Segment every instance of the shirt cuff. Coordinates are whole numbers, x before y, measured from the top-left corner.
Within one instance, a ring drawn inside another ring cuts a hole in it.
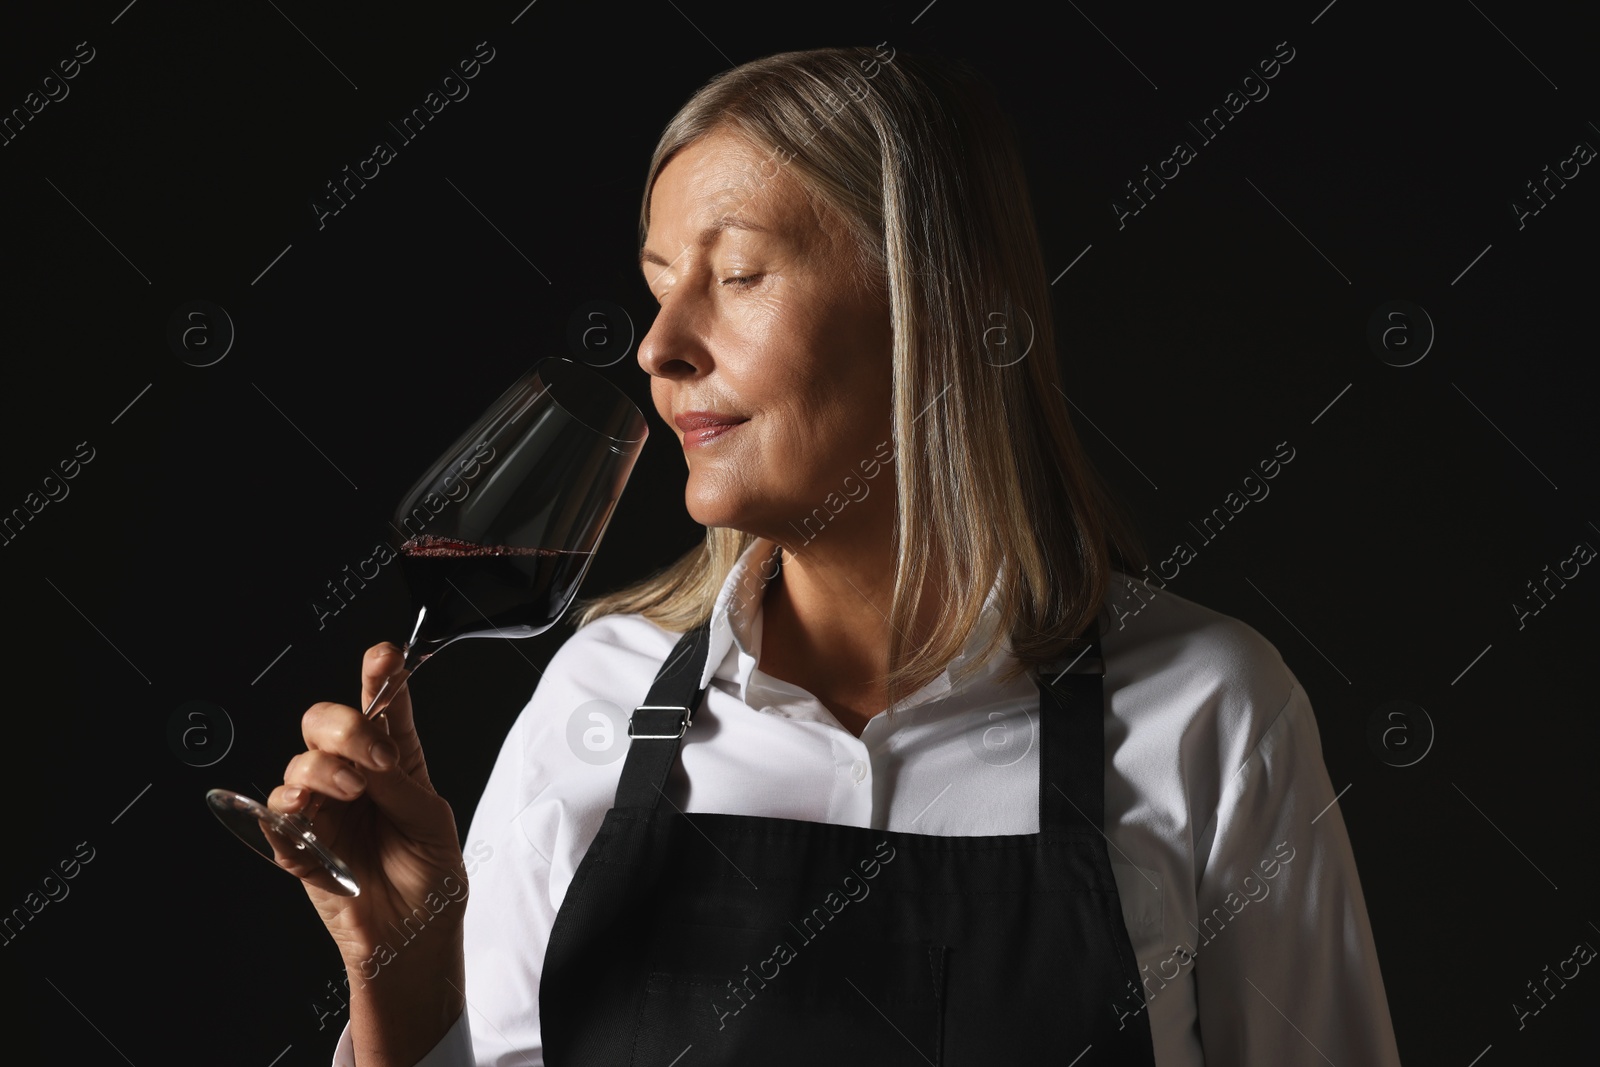
[[[470,1030],[466,1011],[464,1010],[451,1028],[443,1037],[438,1044],[416,1063],[413,1067],[474,1067]],[[335,1050],[332,1067],[356,1067],[348,1022],[341,1034]]]

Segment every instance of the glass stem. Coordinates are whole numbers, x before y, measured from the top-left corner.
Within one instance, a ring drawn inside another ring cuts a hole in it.
[[[395,679],[401,675],[396,674],[386,679],[363,712],[363,718],[369,721],[382,713],[404,685],[404,680],[399,685],[395,685]],[[390,692],[392,686],[394,691]]]

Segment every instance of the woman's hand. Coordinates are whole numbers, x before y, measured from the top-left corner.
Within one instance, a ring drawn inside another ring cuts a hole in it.
[[[282,785],[272,791],[267,806],[278,812],[304,814],[314,792],[324,798],[310,821],[319,841],[344,860],[361,885],[359,896],[341,895],[316,858],[268,834],[280,848],[278,863],[297,875],[338,947],[350,978],[352,1034],[358,1049],[374,1061],[414,1062],[433,1046],[462,1010],[462,925],[467,883],[454,816],[449,804],[433,790],[415,729],[409,688],[399,688],[380,717],[365,721],[359,708],[328,702],[313,705],[301,719],[307,749],[289,761]],[[391,690],[404,682],[402,651],[387,642],[368,649],[363,663],[362,708],[392,675]]]

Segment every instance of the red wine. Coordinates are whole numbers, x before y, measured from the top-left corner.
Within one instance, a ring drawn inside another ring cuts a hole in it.
[[[411,642],[425,656],[457,638],[487,636],[524,637],[541,634],[558,620],[587,568],[592,553],[528,547],[488,546],[432,535],[420,535],[407,540],[400,548],[402,568],[416,606],[422,613],[421,624]]]

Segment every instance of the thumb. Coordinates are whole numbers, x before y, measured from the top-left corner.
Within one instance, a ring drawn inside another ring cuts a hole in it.
[[[408,684],[410,672],[403,670],[404,654],[395,644],[385,642],[374,646],[367,651],[362,668],[362,711],[369,707],[375,698],[379,698],[380,709],[374,717],[376,728],[386,731],[398,749],[398,769],[429,783],[420,743],[415,730],[411,697]]]

